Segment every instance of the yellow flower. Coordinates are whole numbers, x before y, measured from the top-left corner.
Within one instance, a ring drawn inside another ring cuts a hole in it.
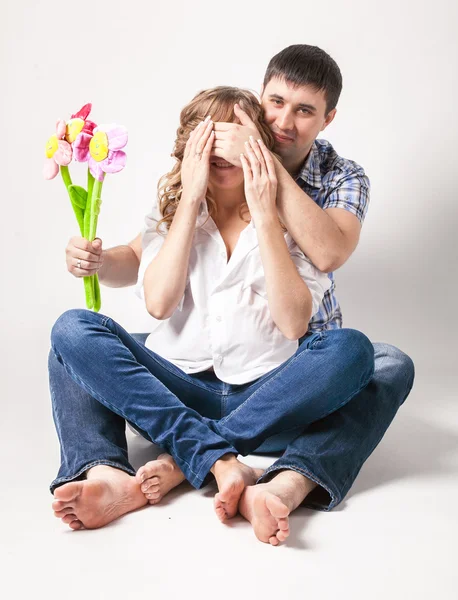
[[[56,134],[53,134],[48,140],[46,144],[46,156],[48,159],[53,157],[58,148],[58,139]]]
[[[68,121],[66,125],[66,132],[65,137],[66,141],[70,144],[74,142],[76,138],[82,130],[85,124],[84,120],[80,118],[73,118]]]
[[[95,161],[99,162],[105,160],[108,156],[108,138],[106,133],[102,131],[97,131],[93,136],[90,142],[89,147],[89,151],[91,156]]]

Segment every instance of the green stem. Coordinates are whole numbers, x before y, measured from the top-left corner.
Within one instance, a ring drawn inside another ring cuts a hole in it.
[[[84,210],[73,202],[73,200],[69,191],[69,186],[71,186],[72,182],[68,167],[69,166],[60,166],[60,171],[63,181],[65,185],[76,217],[80,230],[82,237],[83,234]]]
[[[94,305],[93,309],[95,312],[99,312],[101,307],[101,298],[99,281],[98,277],[98,273],[97,273],[93,275],[94,291]]]
[[[101,194],[103,183],[103,181],[95,180],[91,196],[90,214],[89,227],[89,241],[93,241],[96,236],[96,231],[98,219],[98,216],[100,212],[101,200]]]
[[[88,167],[87,178],[87,189],[88,193],[87,200],[87,210],[85,216],[85,233],[84,237],[89,240],[89,230],[91,210],[91,201],[93,190],[95,180],[89,168]],[[97,291],[97,287],[95,281],[97,274],[92,276],[88,277],[91,285],[92,299],[92,303],[91,308],[98,312],[96,308],[97,301],[97,292],[100,295],[100,290]]]
[[[89,172],[88,175],[88,198],[87,209],[85,215],[85,238],[92,242],[96,236],[96,231],[101,202],[101,194],[103,183],[103,181],[96,180]],[[92,296],[93,302],[92,307],[95,312],[99,312],[101,305],[100,287],[99,284],[98,275],[96,274],[91,277],[92,289]]]
[[[80,229],[81,234],[84,238],[84,232],[85,214],[87,211],[75,204],[69,192],[69,188],[72,184],[71,177],[69,171],[68,166],[60,166],[60,170],[63,181],[67,189],[74,212]],[[93,297],[91,277],[84,277],[84,284],[86,305],[88,309],[92,309],[94,304]]]
[[[60,170],[62,178],[67,189],[70,185],[72,185],[72,181],[69,172],[68,166],[60,166]]]

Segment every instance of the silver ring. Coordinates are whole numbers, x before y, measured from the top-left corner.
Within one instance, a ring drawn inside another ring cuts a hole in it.
[[[81,269],[81,259],[78,259],[77,262],[77,267]]]

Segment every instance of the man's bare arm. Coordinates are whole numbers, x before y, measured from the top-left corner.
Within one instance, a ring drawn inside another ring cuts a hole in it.
[[[355,249],[359,240],[361,225],[357,217],[344,209],[339,208],[321,209],[298,185],[277,159],[273,156],[278,180],[277,203],[279,216],[293,238],[301,249],[317,268],[324,272],[330,272],[335,270],[345,263]]]
[[[142,236],[140,232],[136,238],[126,245],[117,246],[103,251],[104,259],[103,264],[98,273],[100,282],[105,286],[114,288],[132,286],[137,282],[138,274],[142,251],[141,240]]]

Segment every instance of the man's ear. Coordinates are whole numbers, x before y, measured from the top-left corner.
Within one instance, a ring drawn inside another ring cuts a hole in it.
[[[324,131],[328,125],[332,122],[336,114],[337,110],[335,107],[327,116],[323,125],[323,126],[320,131]]]

